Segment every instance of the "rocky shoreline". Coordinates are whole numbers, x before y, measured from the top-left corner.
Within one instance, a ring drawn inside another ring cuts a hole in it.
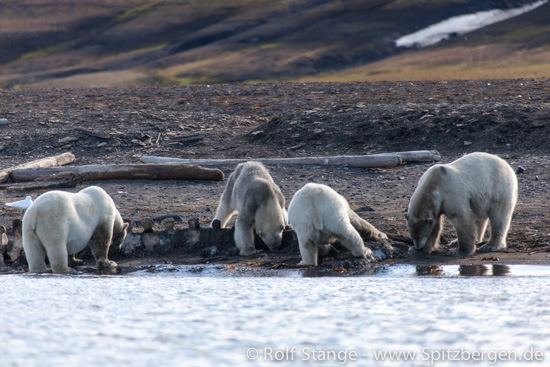
[[[393,258],[381,259],[380,264],[550,264],[549,219],[548,213],[550,150],[547,141],[550,131],[550,79],[521,80],[517,79],[407,83],[396,82],[229,85],[57,90],[0,90],[0,119],[4,119],[0,152],[3,168],[71,150],[77,158],[75,165],[137,163],[143,154],[182,158],[229,158],[298,157],[374,153],[426,149],[439,151],[445,163],[472,151],[484,151],[502,156],[519,174],[519,202],[514,215],[506,251],[461,258],[448,257],[448,244],[454,237],[452,226],[446,223],[441,253],[428,257],[411,256],[405,246]],[[273,165],[268,168],[289,202],[295,192],[308,181],[327,184],[345,196],[358,214],[389,235],[405,240],[408,236],[403,212],[420,176],[431,164],[419,163],[390,168],[365,169],[351,167],[299,166]],[[190,181],[111,180],[86,182],[68,190],[75,192],[90,184],[102,186],[113,198],[123,217],[137,223],[144,218],[174,218],[174,230],[182,231],[193,218],[205,229],[212,219],[225,182]],[[258,269],[295,264],[300,260],[297,248],[292,246],[277,253],[264,252],[246,259],[230,254],[187,253],[178,249],[149,251],[132,255],[114,254],[113,259],[123,267],[144,267],[156,264],[217,264],[247,268],[249,263],[259,263]],[[8,191],[4,188],[0,193],[2,202],[16,201],[29,195],[36,197],[45,190]],[[1,206],[1,222],[12,239],[11,222],[22,215],[17,209]],[[330,267],[356,261],[342,251],[328,258],[326,266]],[[153,222],[152,234],[168,231],[165,220]],[[219,166],[227,177],[235,167]],[[21,271],[21,267],[11,267],[6,271]]]

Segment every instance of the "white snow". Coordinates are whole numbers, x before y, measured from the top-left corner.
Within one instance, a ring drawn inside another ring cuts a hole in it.
[[[401,37],[395,41],[396,47],[426,47],[447,39],[452,35],[460,35],[471,32],[484,27],[525,13],[533,10],[545,4],[548,0],[543,0],[530,4],[526,5],[522,7],[504,10],[497,9],[452,17],[410,34]]]

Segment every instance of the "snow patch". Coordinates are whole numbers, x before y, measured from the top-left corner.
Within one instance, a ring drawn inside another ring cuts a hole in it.
[[[542,0],[534,3],[517,8],[509,9],[505,10],[497,9],[452,17],[410,34],[401,37],[395,41],[396,47],[426,47],[447,39],[452,35],[462,35],[495,23],[506,20],[533,10],[545,4],[548,0]]]

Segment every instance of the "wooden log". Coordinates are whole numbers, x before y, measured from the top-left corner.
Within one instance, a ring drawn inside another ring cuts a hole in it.
[[[133,164],[131,165],[94,165],[63,167],[20,169],[14,170],[11,175],[12,179],[17,182],[37,180],[42,177],[63,172],[70,172],[76,175],[88,174],[89,180],[114,180],[118,179],[125,180],[135,179],[152,180],[214,180],[219,181],[223,180],[224,176],[223,172],[218,169],[204,168],[197,165],[167,164]]]
[[[18,169],[32,168],[49,167],[62,166],[71,163],[75,160],[75,156],[71,152],[67,152],[56,156],[47,157],[8,168],[0,170],[0,183],[7,182],[10,177],[11,171]]]
[[[258,161],[267,164],[278,164],[289,165],[296,164],[307,165],[311,164],[316,165],[334,165],[349,166],[367,168],[378,168],[398,166],[410,162],[429,162],[438,161],[442,158],[437,151],[410,151],[406,152],[387,153],[367,155],[350,155],[322,157],[273,158],[241,159],[185,159],[161,157],[149,156],[142,156],[141,161],[145,163],[172,163],[197,164],[205,166],[212,165],[235,165],[250,160]]]
[[[69,188],[75,187],[81,184],[85,181],[91,180],[89,174],[76,175],[69,173],[73,177],[71,178],[62,180],[58,179],[52,179],[52,176],[44,176],[40,177],[40,181],[20,182],[10,184],[6,184],[0,185],[0,190],[5,190],[11,192],[20,191],[24,191],[26,192],[34,190],[49,190]]]

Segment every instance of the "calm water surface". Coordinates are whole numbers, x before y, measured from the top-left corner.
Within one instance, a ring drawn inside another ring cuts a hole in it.
[[[0,277],[0,366],[164,366],[339,366],[464,366],[467,359],[471,365],[547,366],[550,360],[550,268],[522,266],[469,269],[457,267],[423,268],[395,266],[368,276],[308,278],[297,272],[285,277],[227,277],[224,270],[206,269],[201,276],[195,276],[183,267],[171,272],[150,273],[142,272],[127,276],[60,276],[8,275]],[[397,361],[390,362],[390,354],[382,361],[383,353],[410,353],[393,356]]]

